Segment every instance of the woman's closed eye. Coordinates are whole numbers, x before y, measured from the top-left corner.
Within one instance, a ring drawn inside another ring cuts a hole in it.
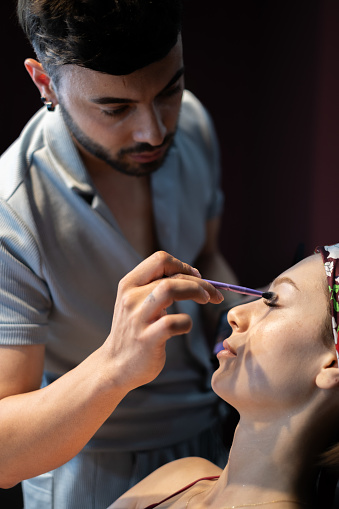
[[[275,292],[272,298],[273,299],[264,299],[263,301],[266,306],[271,307],[279,307],[278,300],[278,296]]]

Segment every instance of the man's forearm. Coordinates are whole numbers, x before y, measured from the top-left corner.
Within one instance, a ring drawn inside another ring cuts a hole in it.
[[[114,382],[114,375],[105,373],[104,351],[100,348],[78,366],[45,388],[29,393],[10,396],[0,400],[0,487],[8,488],[23,480],[54,469],[68,461],[78,453],[113,411],[126,393],[125,389]]]

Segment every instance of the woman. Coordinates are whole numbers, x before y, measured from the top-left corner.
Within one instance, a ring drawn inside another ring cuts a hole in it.
[[[213,376],[212,383],[214,391],[239,411],[240,419],[235,435],[227,466],[224,470],[201,458],[185,458],[165,465],[136,485],[111,505],[109,509],[174,508],[201,508],[218,509],[264,507],[268,509],[293,509],[314,507],[312,487],[315,483],[320,460],[339,424],[339,380],[338,357],[336,352],[339,275],[339,244],[318,249],[318,253],[300,262],[273,281],[270,290],[275,293],[271,301],[260,299],[232,309],[227,317],[233,330],[232,336],[224,341],[224,349],[218,355],[220,366]],[[336,456],[333,452],[331,461],[335,463]]]

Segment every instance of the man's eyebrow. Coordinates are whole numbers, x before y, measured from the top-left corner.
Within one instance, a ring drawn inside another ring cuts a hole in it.
[[[179,69],[173,77],[163,89],[162,92],[166,91],[169,88],[184,74],[184,67],[183,67]]]
[[[136,103],[137,101],[129,98],[125,98],[109,96],[105,96],[101,97],[95,97],[90,99],[90,101],[96,104],[103,104],[101,105],[110,104],[119,104]],[[184,67],[181,67],[175,74],[167,84],[161,91],[158,95],[159,95],[171,87],[184,73]]]
[[[279,277],[274,280],[273,279],[272,285],[275,286],[276,286],[283,283],[287,283],[294,287],[297,291],[301,291],[293,280],[286,276],[281,276],[283,277]]]

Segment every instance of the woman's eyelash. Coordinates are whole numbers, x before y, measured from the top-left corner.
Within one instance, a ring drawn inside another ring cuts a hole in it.
[[[264,299],[264,304],[269,307],[278,307],[276,303],[271,301],[265,301]]]

